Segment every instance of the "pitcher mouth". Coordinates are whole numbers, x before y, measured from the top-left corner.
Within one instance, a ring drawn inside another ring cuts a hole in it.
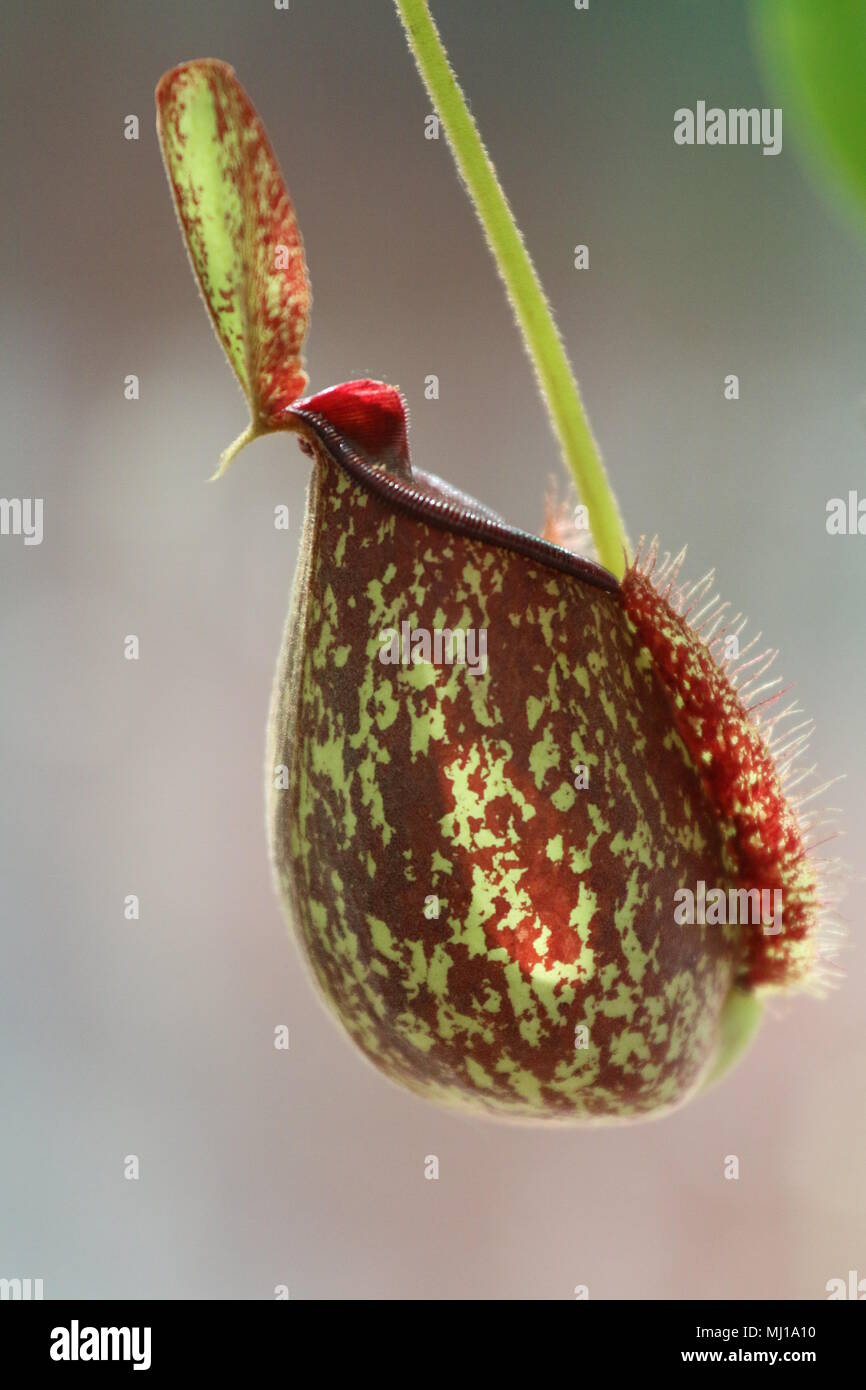
[[[308,428],[336,465],[363,487],[394,507],[440,530],[454,532],[522,555],[550,569],[571,575],[597,588],[613,593],[619,593],[620,584],[614,575],[598,563],[508,523],[493,510],[445,481],[412,465],[408,477],[399,476],[368,461],[334,425],[323,416],[294,404],[285,413]],[[305,452],[311,452],[311,447],[301,435],[298,443]]]

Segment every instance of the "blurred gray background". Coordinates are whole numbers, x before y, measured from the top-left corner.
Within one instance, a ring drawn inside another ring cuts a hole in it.
[[[272,892],[263,827],[264,722],[301,523],[308,461],[284,438],[257,443],[218,486],[206,484],[220,451],[243,427],[246,409],[203,313],[181,246],[154,136],[152,89],[163,70],[186,58],[215,55],[233,63],[264,117],[299,212],[316,296],[308,361],[313,388],[365,374],[398,382],[410,397],[414,458],[528,527],[537,527],[557,452],[497,279],[444,142],[423,139],[428,105],[388,0],[292,0],[288,14],[260,3],[36,3],[5,12],[0,122],[4,131],[2,403],[2,495],[45,498],[44,544],[0,539],[2,985],[0,989],[0,1276],[44,1278],[46,1296],[272,1297],[278,1283],[298,1297],[568,1297],[583,1283],[594,1297],[823,1297],[827,1279],[866,1269],[862,884],[849,890],[845,985],[826,1004],[800,997],[775,1006],[753,1051],[721,1088],[664,1121],[623,1129],[543,1133],[444,1113],[385,1083],[340,1036],[314,998]],[[716,563],[722,590],[782,652],[780,667],[820,726],[814,748],[823,773],[848,775],[829,799],[845,809],[843,853],[857,874],[864,859],[864,538],[826,536],[826,499],[866,485],[866,247],[806,180],[790,133],[777,159],[751,148],[681,149],[673,143],[673,110],[686,104],[775,105],[752,58],[744,4],[723,0],[598,3],[578,14],[569,0],[436,0],[433,8],[558,315],[633,536],[658,532],[671,547],[688,540],[694,576]],[[740,402],[723,400],[723,377],[740,375]],[[291,507],[291,531],[273,529],[275,504]],[[590,270],[573,270],[575,243],[590,245]],[[140,636],[141,660],[123,660],[123,637]],[[123,919],[126,894],[140,895],[141,921]],[[140,401],[123,400],[126,374],[140,375]],[[289,1025],[290,1052],[274,1051],[273,1028]],[[426,374],[440,375],[441,399],[424,401]],[[140,1181],[124,1180],[125,1155],[139,1155]],[[740,1156],[740,1181],[722,1177],[727,1154]],[[439,1155],[440,1181],[424,1180],[426,1154]],[[139,142],[123,139],[126,114],[141,120]]]

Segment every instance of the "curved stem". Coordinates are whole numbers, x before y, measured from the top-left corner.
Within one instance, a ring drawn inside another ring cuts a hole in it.
[[[630,550],[624,525],[581,399],[577,384],[549,305],[478,130],[450,64],[425,0],[395,0],[415,62],[440,118],[460,172],[480,220],[520,328],[567,465],[575,479],[582,502],[586,505],[599,560],[620,579]]]
[[[251,420],[246,429],[221,453],[218,468],[208,481],[216,481],[223,476],[239,452],[250,443],[266,431],[259,426],[255,421]]]

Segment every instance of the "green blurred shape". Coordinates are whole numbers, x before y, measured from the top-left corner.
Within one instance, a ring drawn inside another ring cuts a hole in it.
[[[763,1013],[762,1004],[753,993],[734,988],[728,994],[720,1020],[719,1045],[715,1061],[704,1081],[701,1090],[705,1090],[716,1083],[742,1058],[757,1032]]]
[[[866,0],[753,0],[751,11],[756,44],[770,82],[775,104],[782,104],[784,124],[790,119],[795,135],[801,140],[812,164],[829,190],[845,191],[846,201],[866,230]]]

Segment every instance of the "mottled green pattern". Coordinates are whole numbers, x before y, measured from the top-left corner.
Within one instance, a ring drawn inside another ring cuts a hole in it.
[[[520,1118],[565,1120],[625,1118],[664,1110],[690,1095],[713,1060],[720,1012],[736,971],[741,945],[737,928],[677,927],[672,916],[674,890],[702,878],[724,882],[723,844],[657,683],[614,594],[609,594],[508,551],[438,530],[397,512],[350,479],[319,449],[294,603],[275,685],[268,764],[272,850],[281,894],[326,1002],[365,1054],[389,1076],[428,1096]],[[464,666],[386,666],[379,663],[380,633],[405,621],[415,628],[487,628],[488,668],[472,677]],[[290,769],[288,790],[272,787],[279,763]],[[575,789],[573,767],[586,766],[590,785]],[[439,897],[439,919],[424,915],[430,894]],[[574,1045],[583,1024],[587,1046]]]

